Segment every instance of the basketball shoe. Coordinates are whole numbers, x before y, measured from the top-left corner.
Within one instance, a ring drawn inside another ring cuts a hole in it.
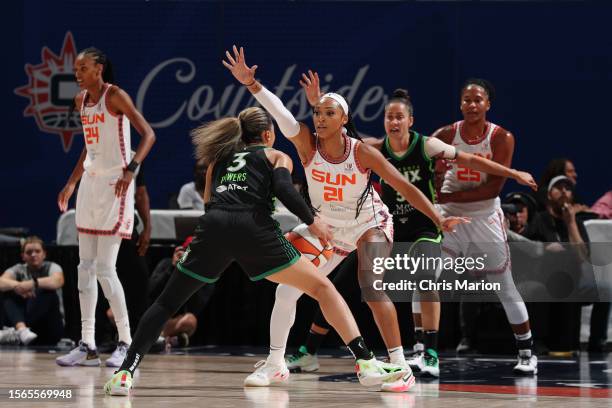
[[[274,364],[267,360],[260,360],[255,365],[256,370],[244,380],[244,386],[250,386],[263,387],[271,385],[272,383],[285,382],[289,377],[289,371],[284,361],[280,364]]]
[[[56,363],[61,366],[100,366],[101,362],[98,353],[96,349],[91,349],[87,344],[82,341],[79,341],[79,345],[67,354],[63,356],[56,358]]]
[[[132,376],[129,371],[123,370],[114,373],[110,380],[104,385],[104,390],[105,394],[110,395],[126,396],[129,395],[133,383]]]
[[[286,365],[290,372],[313,372],[319,370],[319,365],[317,355],[308,353],[308,352],[305,346],[300,346],[297,352],[286,359]]]

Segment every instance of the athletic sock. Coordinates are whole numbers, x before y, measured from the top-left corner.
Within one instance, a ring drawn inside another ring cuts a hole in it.
[[[275,347],[271,345],[270,348],[270,353],[267,360],[269,362],[276,365],[280,365],[283,364],[285,355],[285,347]]]
[[[438,331],[434,330],[428,330],[424,332],[424,348],[425,350],[430,349],[437,350],[438,348]]]
[[[347,344],[347,346],[353,355],[356,360],[362,359],[367,360],[372,359],[374,356],[372,352],[368,348],[365,343],[364,339],[360,335]]]
[[[403,364],[405,361],[404,351],[402,346],[398,346],[398,347],[391,349],[387,349],[391,364]]]
[[[308,353],[313,355],[316,354],[327,334],[320,334],[310,330],[306,340],[305,347]]]
[[[533,346],[533,338],[530,330],[526,333],[522,334],[514,334],[516,341],[517,348],[519,351],[524,350],[531,350]]]
[[[423,344],[424,338],[424,333],[422,327],[415,327],[415,336],[416,344]]]

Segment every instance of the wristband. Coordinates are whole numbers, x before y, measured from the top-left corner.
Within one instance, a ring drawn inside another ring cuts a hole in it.
[[[131,172],[134,173],[137,169],[140,164],[140,163],[134,160],[133,159],[128,165],[126,168],[126,170]]]

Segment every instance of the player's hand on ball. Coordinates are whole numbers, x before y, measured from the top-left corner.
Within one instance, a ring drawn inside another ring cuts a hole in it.
[[[460,224],[466,224],[471,222],[470,218],[466,217],[459,217],[454,216],[450,217],[447,217],[443,218],[440,224],[441,229],[445,232],[455,232],[455,227]]]
[[[319,238],[326,247],[330,246],[330,242],[333,238],[330,226],[325,223],[317,216],[312,224],[308,226],[309,231],[318,238]]]

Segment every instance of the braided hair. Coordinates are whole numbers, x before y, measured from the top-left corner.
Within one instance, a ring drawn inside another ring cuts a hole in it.
[[[114,79],[115,81],[113,66],[109,58],[100,50],[94,47],[88,47],[80,52],[79,55],[84,55],[89,57],[93,59],[95,63],[103,65],[102,78],[105,83],[114,83]]]

